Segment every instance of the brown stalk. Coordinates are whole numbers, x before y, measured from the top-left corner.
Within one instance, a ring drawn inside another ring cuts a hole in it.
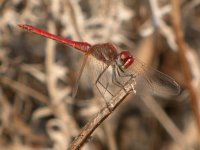
[[[76,124],[67,111],[64,105],[60,104],[61,100],[59,100],[57,94],[60,91],[58,91],[56,86],[57,80],[57,78],[55,70],[55,41],[47,39],[46,52],[46,62],[47,78],[46,76],[47,82],[47,89],[48,89],[51,101],[50,104],[51,104],[51,108],[54,113],[54,115],[67,124],[69,124],[68,125],[70,129],[69,131],[70,135],[73,135],[77,133],[78,131]],[[47,24],[48,25],[48,29],[51,33],[55,33],[56,32],[56,28],[55,25],[52,20],[49,20]]]
[[[183,133],[180,131],[171,119],[162,108],[152,96],[148,95],[143,97],[142,98],[143,103],[147,106],[157,119],[162,125],[175,142],[179,145],[180,148],[184,149],[189,148],[190,145],[187,142],[183,137],[184,137]]]
[[[80,133],[77,137],[71,144],[69,148],[69,150],[77,150],[81,148],[90,136],[94,131],[108,116],[112,114],[112,113],[120,104],[130,93],[132,89],[130,88],[129,87],[128,92],[124,92],[124,90],[122,90],[114,97],[109,101],[109,103],[100,110],[93,119],[92,119],[85,125]],[[109,108],[107,107],[110,106]]]
[[[78,36],[79,40],[82,41],[83,41],[81,34],[80,29],[78,25],[77,17],[75,16],[77,16],[76,11],[74,7],[75,7],[75,4],[74,6],[70,0],[66,0],[68,1],[65,1],[65,4],[69,11],[68,13],[70,14],[70,20],[73,26],[77,36]]]
[[[181,69],[186,81],[186,85],[190,93],[191,97],[191,105],[193,113],[195,117],[197,126],[200,133],[200,115],[198,105],[198,95],[197,90],[192,84],[192,78],[191,73],[189,68],[189,64],[187,63],[186,54],[186,46],[184,41],[182,28],[181,25],[180,8],[179,0],[171,0],[172,8],[171,18],[173,27],[175,33],[175,37],[177,42],[178,48],[179,58]]]

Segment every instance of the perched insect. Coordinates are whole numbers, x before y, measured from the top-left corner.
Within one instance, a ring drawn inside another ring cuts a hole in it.
[[[102,96],[106,99],[106,93],[111,97],[116,95],[117,91],[113,91],[111,87],[115,86],[119,90],[124,89],[126,92],[125,86],[130,85],[134,91],[140,94],[149,91],[154,94],[156,93],[160,95],[176,95],[180,92],[180,88],[178,84],[174,80],[168,76],[152,68],[148,69],[144,63],[137,58],[132,55],[129,51],[125,50],[121,50],[111,43],[107,43],[91,45],[86,42],[80,42],[74,41],[57,36],[49,33],[43,30],[33,27],[29,25],[23,25],[19,25],[21,28],[54,40],[76,49],[84,53],[84,59],[80,71],[73,93],[73,97],[75,96],[78,88],[78,84],[86,63],[87,61],[91,61],[94,65],[93,66],[93,71],[95,72],[94,76],[96,77],[95,84]],[[92,60],[88,60],[89,57]]]

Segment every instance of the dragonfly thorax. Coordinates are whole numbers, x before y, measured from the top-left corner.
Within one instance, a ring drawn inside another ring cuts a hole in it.
[[[124,69],[126,69],[134,62],[134,58],[133,57],[129,51],[123,51],[119,53],[117,60],[118,65]]]

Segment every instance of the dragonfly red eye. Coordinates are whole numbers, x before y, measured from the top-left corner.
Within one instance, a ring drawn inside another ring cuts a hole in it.
[[[134,61],[134,59],[129,51],[122,51],[119,56],[122,64],[125,69],[129,67]]]

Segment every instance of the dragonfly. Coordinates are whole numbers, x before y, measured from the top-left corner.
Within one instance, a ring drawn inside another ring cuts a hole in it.
[[[178,83],[173,79],[167,75],[157,70],[152,68],[148,68],[146,64],[139,59],[133,55],[127,50],[122,50],[118,47],[112,43],[108,43],[96,44],[92,45],[86,42],[75,41],[58,36],[47,32],[43,30],[29,25],[23,24],[19,24],[18,26],[23,29],[42,36],[56,41],[66,45],[74,48],[84,53],[83,57],[83,61],[78,75],[74,89],[72,93],[72,97],[75,97],[78,89],[78,85],[84,69],[88,61],[91,61],[93,65],[91,71],[96,72],[92,75],[95,76],[95,84],[98,90],[102,96],[106,101],[116,95],[120,90],[124,90],[126,93],[126,86],[129,85],[136,94],[142,95],[147,93],[154,94],[162,96],[172,96],[180,94],[180,87]]]

